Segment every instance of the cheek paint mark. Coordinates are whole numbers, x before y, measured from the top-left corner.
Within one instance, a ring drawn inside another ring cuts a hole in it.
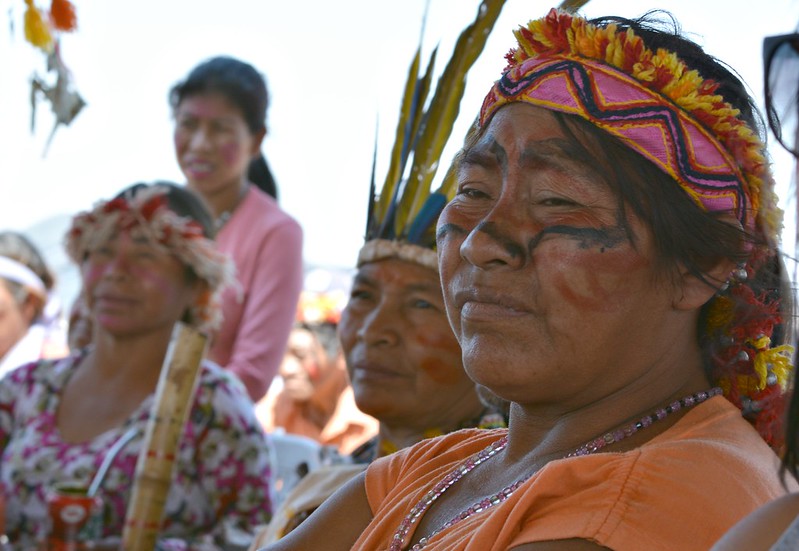
[[[456,367],[449,363],[438,358],[429,357],[421,360],[419,367],[422,371],[426,373],[431,380],[438,384],[449,387],[454,386],[466,377],[465,372],[460,366]]]
[[[460,348],[452,333],[443,333],[435,332],[417,333],[412,338],[421,345],[421,349],[426,352],[419,362],[419,369],[427,373],[430,378],[437,383],[449,386],[456,384],[466,376],[461,364],[461,355]]]
[[[560,266],[552,281],[563,300],[587,310],[600,311],[610,311],[638,291],[635,287],[635,281],[651,281],[650,262],[631,247],[608,249],[602,248],[595,252],[589,249],[570,253],[558,248],[548,252],[545,258],[539,259],[541,265]]]
[[[236,141],[225,143],[220,149],[220,154],[223,161],[227,166],[236,165],[241,157],[241,151],[240,142]]]

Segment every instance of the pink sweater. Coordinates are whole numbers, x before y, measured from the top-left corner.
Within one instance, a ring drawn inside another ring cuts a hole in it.
[[[295,319],[298,300],[303,283],[302,242],[303,238],[301,226],[280,208],[270,196],[251,185],[245,197],[216,237],[218,248],[232,256],[240,289],[228,288],[222,295],[224,321],[211,346],[209,354],[210,359],[234,372],[244,383],[251,398],[256,401],[264,396],[282,360],[289,333]]]

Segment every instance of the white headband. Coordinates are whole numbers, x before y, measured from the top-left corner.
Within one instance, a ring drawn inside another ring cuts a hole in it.
[[[0,277],[22,285],[31,291],[36,293],[42,297],[47,297],[47,291],[42,279],[26,266],[10,258],[4,256],[0,256]]]

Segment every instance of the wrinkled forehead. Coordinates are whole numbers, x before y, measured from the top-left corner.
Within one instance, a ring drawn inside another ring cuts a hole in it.
[[[433,291],[440,293],[440,286],[438,272],[414,262],[393,258],[387,258],[362,264],[354,277],[354,284],[368,285],[375,288],[390,289],[396,292]]]

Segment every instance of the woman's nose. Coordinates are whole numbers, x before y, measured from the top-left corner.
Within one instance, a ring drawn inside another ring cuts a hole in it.
[[[385,305],[379,304],[364,318],[364,322],[357,332],[357,338],[370,346],[390,346],[395,344],[399,341],[395,325],[398,313],[387,307]]]
[[[530,253],[526,244],[534,237],[529,229],[533,220],[527,220],[526,213],[516,200],[503,198],[471,229],[460,247],[461,256],[475,266],[486,269],[493,269],[502,267],[513,268],[519,268],[525,265],[528,261]]]

